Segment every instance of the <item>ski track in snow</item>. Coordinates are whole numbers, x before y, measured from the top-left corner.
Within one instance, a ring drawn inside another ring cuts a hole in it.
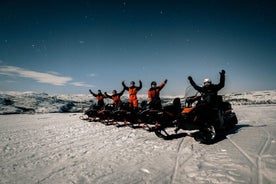
[[[168,141],[159,138],[154,134],[141,129],[135,129],[127,127],[106,126],[98,122],[89,122],[78,119],[81,114],[58,114],[12,115],[0,115],[0,183],[94,183],[98,184],[107,183],[144,183],[148,184],[155,183],[169,183],[173,184],[188,183],[257,183],[261,184],[270,183],[276,183],[276,147],[275,143],[276,129],[276,106],[258,105],[260,106],[234,106],[234,110],[237,114],[239,121],[237,132],[233,132],[224,139],[214,144],[208,145],[198,143],[192,137],[188,136]]]

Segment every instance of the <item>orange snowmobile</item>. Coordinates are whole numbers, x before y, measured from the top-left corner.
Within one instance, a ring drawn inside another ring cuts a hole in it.
[[[218,95],[217,100],[217,106],[211,107],[205,106],[203,102],[201,102],[201,96],[195,95],[186,98],[184,106],[177,115],[167,116],[173,112],[167,112],[165,107],[164,109],[165,111],[161,114],[157,121],[158,121],[158,126],[156,127],[155,134],[159,137],[166,139],[170,139],[188,135],[188,134],[194,137],[198,141],[204,143],[211,143],[215,141],[218,137],[218,136],[226,133],[232,129],[238,122],[236,115],[232,110],[231,104],[227,101],[223,101],[222,96]],[[184,130],[185,132],[179,133],[180,130]]]

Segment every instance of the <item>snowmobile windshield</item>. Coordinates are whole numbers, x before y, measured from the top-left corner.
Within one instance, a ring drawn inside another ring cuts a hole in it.
[[[200,96],[202,95],[191,86],[188,86],[185,91],[185,97],[184,95],[185,101],[185,105],[183,106],[191,108],[192,107],[197,106],[195,105],[199,102],[197,101],[201,98]],[[200,98],[197,98],[198,97]]]
[[[197,91],[190,85],[191,86],[188,86],[185,90],[184,98],[190,97],[193,96],[200,96],[200,93]]]

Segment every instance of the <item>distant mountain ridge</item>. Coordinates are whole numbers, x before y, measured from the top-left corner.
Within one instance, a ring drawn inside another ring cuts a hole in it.
[[[231,104],[236,105],[249,105],[268,104],[276,104],[276,90],[268,90],[264,91],[255,91],[247,92],[233,93],[225,94],[224,96],[224,100],[229,101]]]
[[[0,114],[4,114],[39,113],[54,113],[77,112],[83,112],[89,108],[92,104],[96,103],[95,99],[92,95],[88,94],[70,95],[50,95],[46,93],[26,92],[0,92]],[[223,95],[224,99],[228,101],[233,105],[248,105],[271,104],[276,104],[276,90],[269,90],[265,91],[258,91],[235,93],[231,93]],[[178,96],[161,96],[163,105],[170,104],[175,97],[180,97],[183,103],[186,98]],[[147,95],[138,95],[140,102],[147,99]],[[122,98],[123,101],[127,101],[127,95],[123,95]],[[111,103],[111,99],[106,99],[106,103]]]

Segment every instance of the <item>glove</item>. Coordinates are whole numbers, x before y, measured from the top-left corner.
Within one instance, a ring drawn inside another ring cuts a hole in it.
[[[190,76],[188,76],[188,80],[191,81],[192,79],[192,77]]]
[[[167,79],[165,79],[164,83],[166,84],[167,83]]]
[[[221,70],[220,74],[223,75],[225,75],[225,70]]]

